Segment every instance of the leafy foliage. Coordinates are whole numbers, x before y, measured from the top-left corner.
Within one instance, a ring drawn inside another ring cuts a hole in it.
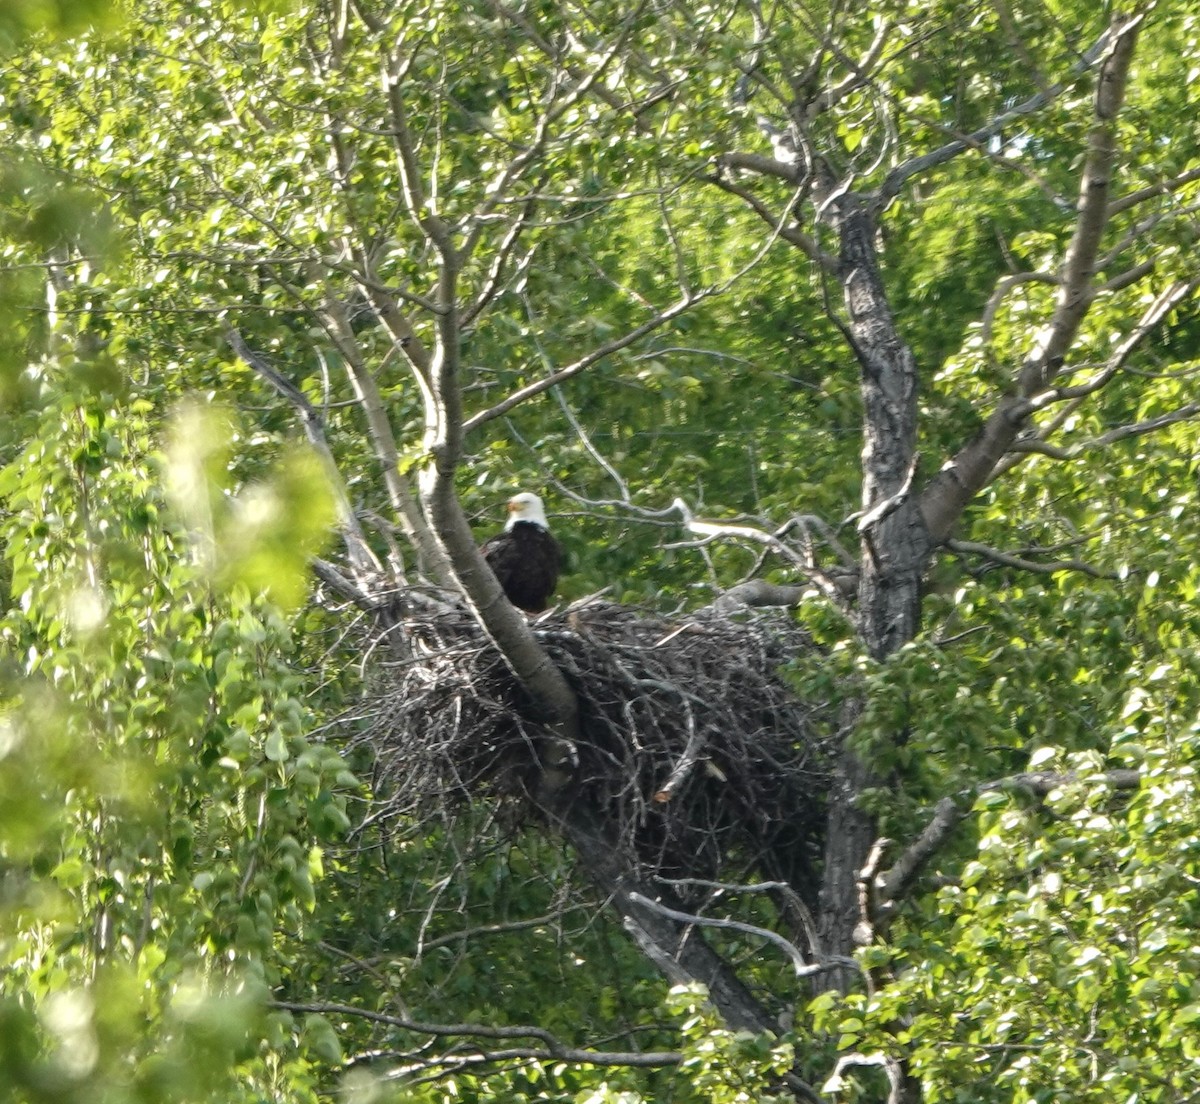
[[[847,619],[813,588],[795,614],[819,648],[790,662],[785,676],[887,783],[861,795],[898,858],[947,795],[974,807],[860,962],[850,993],[816,995],[747,930],[714,932],[713,943],[788,1027],[777,1039],[728,1031],[694,990],[671,993],[601,913],[554,841],[469,812],[424,825],[380,820],[362,743],[340,755],[323,737],[384,668],[326,588],[313,597],[308,567],[355,510],[374,558],[414,570],[389,477],[419,478],[432,457],[427,399],[403,362],[410,341],[434,349],[446,316],[428,231],[434,216],[458,235],[463,415],[470,420],[689,296],[696,302],[569,380],[472,429],[457,474],[459,499],[482,533],[512,486],[544,487],[574,564],[565,592],[663,608],[693,606],[749,574],[796,583],[795,562],[737,542],[681,542],[660,511],[678,494],[703,515],[774,529],[794,515],[821,517],[847,546],[862,496],[859,366],[844,338],[827,212],[785,174],[746,169],[801,103],[812,144],[863,191],[1007,112],[1008,124],[912,178],[887,204],[875,243],[897,327],[912,348],[919,381],[919,484],[974,437],[1017,378],[1059,296],[1096,95],[1081,59],[1108,19],[1095,4],[1017,0],[980,4],[890,2],[843,22],[837,5],[324,3],[21,1],[0,12],[0,257],[2,664],[0,686],[0,1094],[27,1100],[438,1100],[725,1101],[782,1099],[799,1075],[841,1100],[883,1098],[893,1058],[931,1100],[1179,1100],[1191,1090],[1200,981],[1195,955],[1197,857],[1196,514],[1196,117],[1197,15],[1186,5],[1147,13],[1118,133],[1120,156],[1092,300],[1062,378],[1066,386],[1111,380],[1030,420],[1056,431],[1006,455],[929,569],[920,633],[884,658],[869,658]],[[701,906],[798,940],[803,925],[758,894],[716,891]],[[269,377],[231,353],[230,327],[310,404],[309,445]],[[557,1057],[597,1041],[671,1056],[644,1068]],[[819,94],[848,80],[879,34],[887,45],[867,81],[818,111]],[[424,198],[417,206],[388,92],[399,87]],[[412,335],[399,342],[372,296],[386,292],[412,314]],[[361,380],[372,380],[399,455],[382,453]],[[1170,288],[1186,288],[1125,357],[1121,349]],[[429,1024],[542,1029],[502,1041],[483,1033],[422,1031]],[[1060,779],[1047,795],[998,781],[1033,769]],[[1136,791],[1113,787],[1116,769],[1141,772]],[[825,542],[816,566],[844,567]]]

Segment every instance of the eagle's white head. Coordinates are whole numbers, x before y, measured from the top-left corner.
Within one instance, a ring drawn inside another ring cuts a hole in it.
[[[522,522],[532,523],[548,531],[548,524],[542,500],[535,494],[527,492],[522,492],[513,496],[507,503],[508,517],[505,530],[510,531],[516,523]]]

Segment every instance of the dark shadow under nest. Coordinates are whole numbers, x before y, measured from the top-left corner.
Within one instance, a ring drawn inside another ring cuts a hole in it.
[[[590,806],[619,848],[646,873],[669,878],[712,878],[731,869],[786,880],[806,898],[815,890],[811,866],[822,841],[830,770],[826,719],[797,699],[779,673],[786,661],[814,646],[786,611],[721,616],[709,611],[669,618],[594,600],[537,617],[532,629],[579,696],[583,734],[564,797]],[[385,658],[366,707],[367,727],[358,736],[376,755],[376,793],[393,816],[450,813],[464,802],[490,801],[513,826],[547,816],[535,798],[548,739],[518,681],[468,613],[443,606],[394,628],[404,646],[380,649]]]

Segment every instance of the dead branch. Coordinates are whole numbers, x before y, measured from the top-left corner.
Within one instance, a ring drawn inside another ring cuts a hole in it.
[[[852,969],[861,969],[855,959],[844,956],[823,956],[820,962],[811,965],[796,946],[777,933],[759,926],[726,918],[706,917],[670,908],[657,901],[636,893],[631,895],[636,903],[680,923],[736,931],[763,939],[782,950],[792,962],[794,974],[797,978],[809,977],[834,968],[846,967]]]
[[[688,739],[680,756],[663,785],[653,796],[652,801],[660,804],[670,800],[672,796],[686,781],[700,761],[707,737],[705,731],[697,726],[688,694],[681,691],[680,695],[688,730]]]
[[[736,539],[746,540],[766,547],[777,553],[806,578],[810,580],[828,598],[841,608],[845,604],[842,594],[832,579],[800,555],[777,535],[750,525],[708,522],[696,518],[682,498],[676,497],[670,507],[680,513],[686,530],[705,538]],[[784,528],[785,533],[790,526],[789,522]]]
[[[889,1086],[887,1104],[900,1104],[904,1099],[904,1073],[900,1062],[896,1059],[881,1053],[863,1054],[855,1052],[841,1055],[838,1059],[833,1072],[821,1088],[824,1093],[830,1095],[843,1092],[846,1088],[844,1073],[848,1069],[864,1067],[871,1068],[882,1068],[887,1075]]]

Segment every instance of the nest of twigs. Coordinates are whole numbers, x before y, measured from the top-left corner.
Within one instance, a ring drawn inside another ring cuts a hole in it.
[[[578,694],[583,737],[572,750],[566,798],[591,804],[616,840],[642,868],[664,876],[712,877],[726,861],[801,885],[812,885],[808,864],[819,848],[830,769],[818,711],[798,700],[781,674],[783,664],[813,644],[787,613],[722,616],[706,613],[667,618],[608,603],[592,602],[535,618],[532,630]],[[514,824],[546,815],[537,795],[551,737],[501,656],[466,612],[442,607],[414,619],[410,610],[401,629],[406,644],[384,663],[367,712],[371,722],[360,738],[373,749],[377,766],[376,791],[395,815],[451,810],[465,802],[492,801]]]

